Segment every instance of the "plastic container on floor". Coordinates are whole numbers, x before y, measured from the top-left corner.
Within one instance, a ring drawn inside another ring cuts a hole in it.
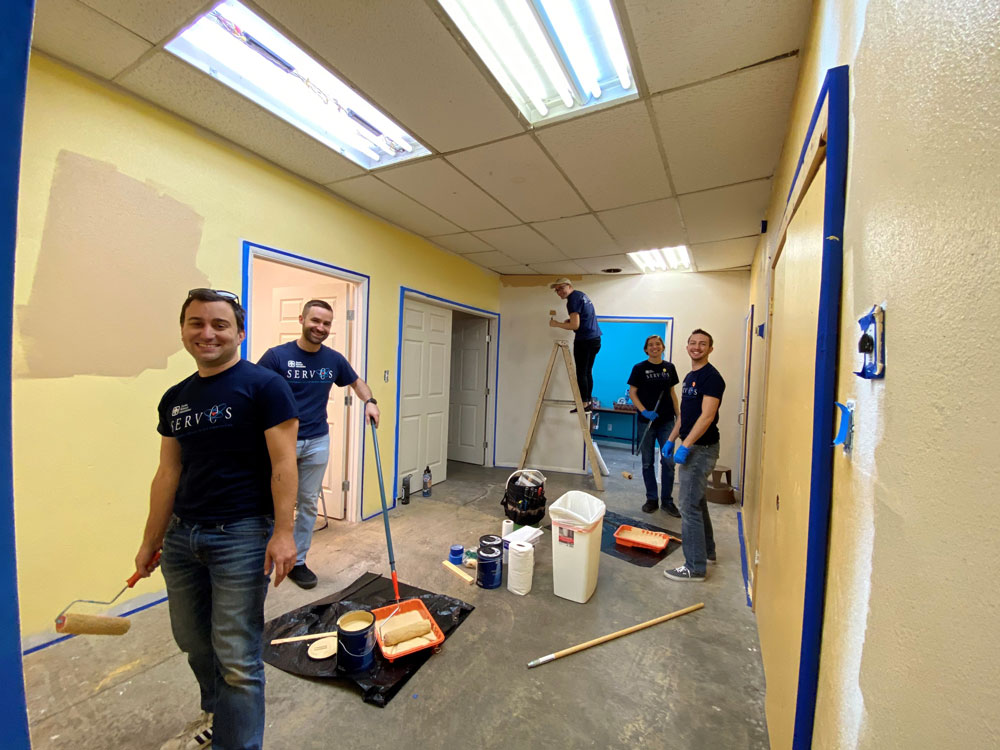
[[[587,602],[596,588],[599,569],[603,522],[606,506],[601,500],[581,491],[569,491],[549,506],[548,512],[552,520],[553,588],[555,595],[580,603]]]

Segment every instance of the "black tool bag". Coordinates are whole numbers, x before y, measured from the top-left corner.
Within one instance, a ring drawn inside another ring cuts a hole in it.
[[[537,470],[528,469],[516,471],[509,477],[501,504],[504,508],[506,516],[516,524],[523,525],[538,525],[544,517],[546,503],[544,489],[545,477]]]

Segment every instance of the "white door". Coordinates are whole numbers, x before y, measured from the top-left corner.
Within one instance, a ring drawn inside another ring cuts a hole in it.
[[[301,325],[298,319],[305,302],[311,299],[320,299],[330,304],[333,309],[333,319],[330,336],[324,344],[345,354],[348,349],[347,301],[349,285],[345,282],[330,281],[307,286],[297,286],[275,287],[272,291],[272,320],[276,321],[275,336],[279,344],[298,339],[301,335]],[[323,484],[323,493],[328,517],[342,520],[345,516],[345,494],[343,483],[346,459],[345,450],[345,421],[346,415],[345,396],[350,389],[342,389],[334,385],[330,393],[327,410],[330,438],[330,458]]]
[[[430,466],[435,484],[446,479],[447,459],[451,332],[452,311],[406,298],[404,303],[401,350],[398,463],[397,496],[401,496],[402,477],[412,474],[411,489],[419,492],[422,475],[426,466]]]
[[[487,389],[487,359],[489,320],[473,316],[454,316],[452,323],[451,378],[449,404],[448,459],[479,465],[484,465]]]

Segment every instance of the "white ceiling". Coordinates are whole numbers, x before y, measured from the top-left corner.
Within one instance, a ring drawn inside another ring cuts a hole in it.
[[[502,274],[585,274],[615,268],[637,273],[624,252],[688,243],[697,271],[747,267],[751,262],[788,119],[812,2],[805,0],[613,0],[623,26],[641,98],[534,129],[523,120],[433,0],[244,0],[361,92],[432,150],[432,156],[368,172],[162,49],[175,34],[216,3],[202,0],[37,0],[33,47],[118,85],[329,189],[338,196],[473,262]]]

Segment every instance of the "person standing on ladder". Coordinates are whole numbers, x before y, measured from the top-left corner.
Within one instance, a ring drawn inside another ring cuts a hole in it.
[[[333,319],[333,308],[325,301],[314,299],[305,303],[299,321],[303,329],[299,339],[268,349],[257,364],[276,372],[288,382],[296,401],[300,418],[296,447],[298,474],[297,510],[294,531],[297,553],[296,563],[287,577],[304,590],[317,586],[318,577],[306,564],[317,513],[317,504],[328,462],[330,447],[327,405],[332,386],[351,387],[365,404],[365,418],[373,420],[377,427],[380,413],[370,388],[356,373],[343,355],[322,343],[330,336]]]
[[[667,438],[673,430],[678,407],[674,386],[680,381],[673,363],[663,360],[665,345],[659,334],[647,337],[643,348],[648,358],[634,366],[628,380],[630,399],[639,411],[638,422],[643,438],[639,446],[642,459],[642,472],[647,500],[642,507],[642,512],[653,513],[661,506],[670,516],[681,517],[680,513],[673,500],[674,467],[673,458],[660,455],[660,488],[658,496],[656,470],[654,463],[657,442],[662,450],[666,444]]]
[[[594,305],[586,294],[573,288],[572,284],[568,278],[561,278],[549,285],[561,299],[566,300],[569,317],[564,323],[550,317],[549,326],[575,332],[573,352],[578,385],[585,412],[590,412],[592,408],[593,377],[592,372],[594,363],[601,346],[601,331],[597,323]]]
[[[708,477],[718,460],[720,448],[719,411],[726,383],[718,371],[708,360],[713,348],[713,337],[702,329],[695,329],[688,338],[686,347],[692,368],[683,381],[680,414],[663,449],[663,456],[672,456],[680,474],[679,504],[682,520],[682,544],[686,563],[678,568],[665,570],[664,574],[668,579],[680,581],[705,581],[707,562],[716,562],[715,539],[705,496]],[[674,449],[675,442],[679,437],[682,442]]]

